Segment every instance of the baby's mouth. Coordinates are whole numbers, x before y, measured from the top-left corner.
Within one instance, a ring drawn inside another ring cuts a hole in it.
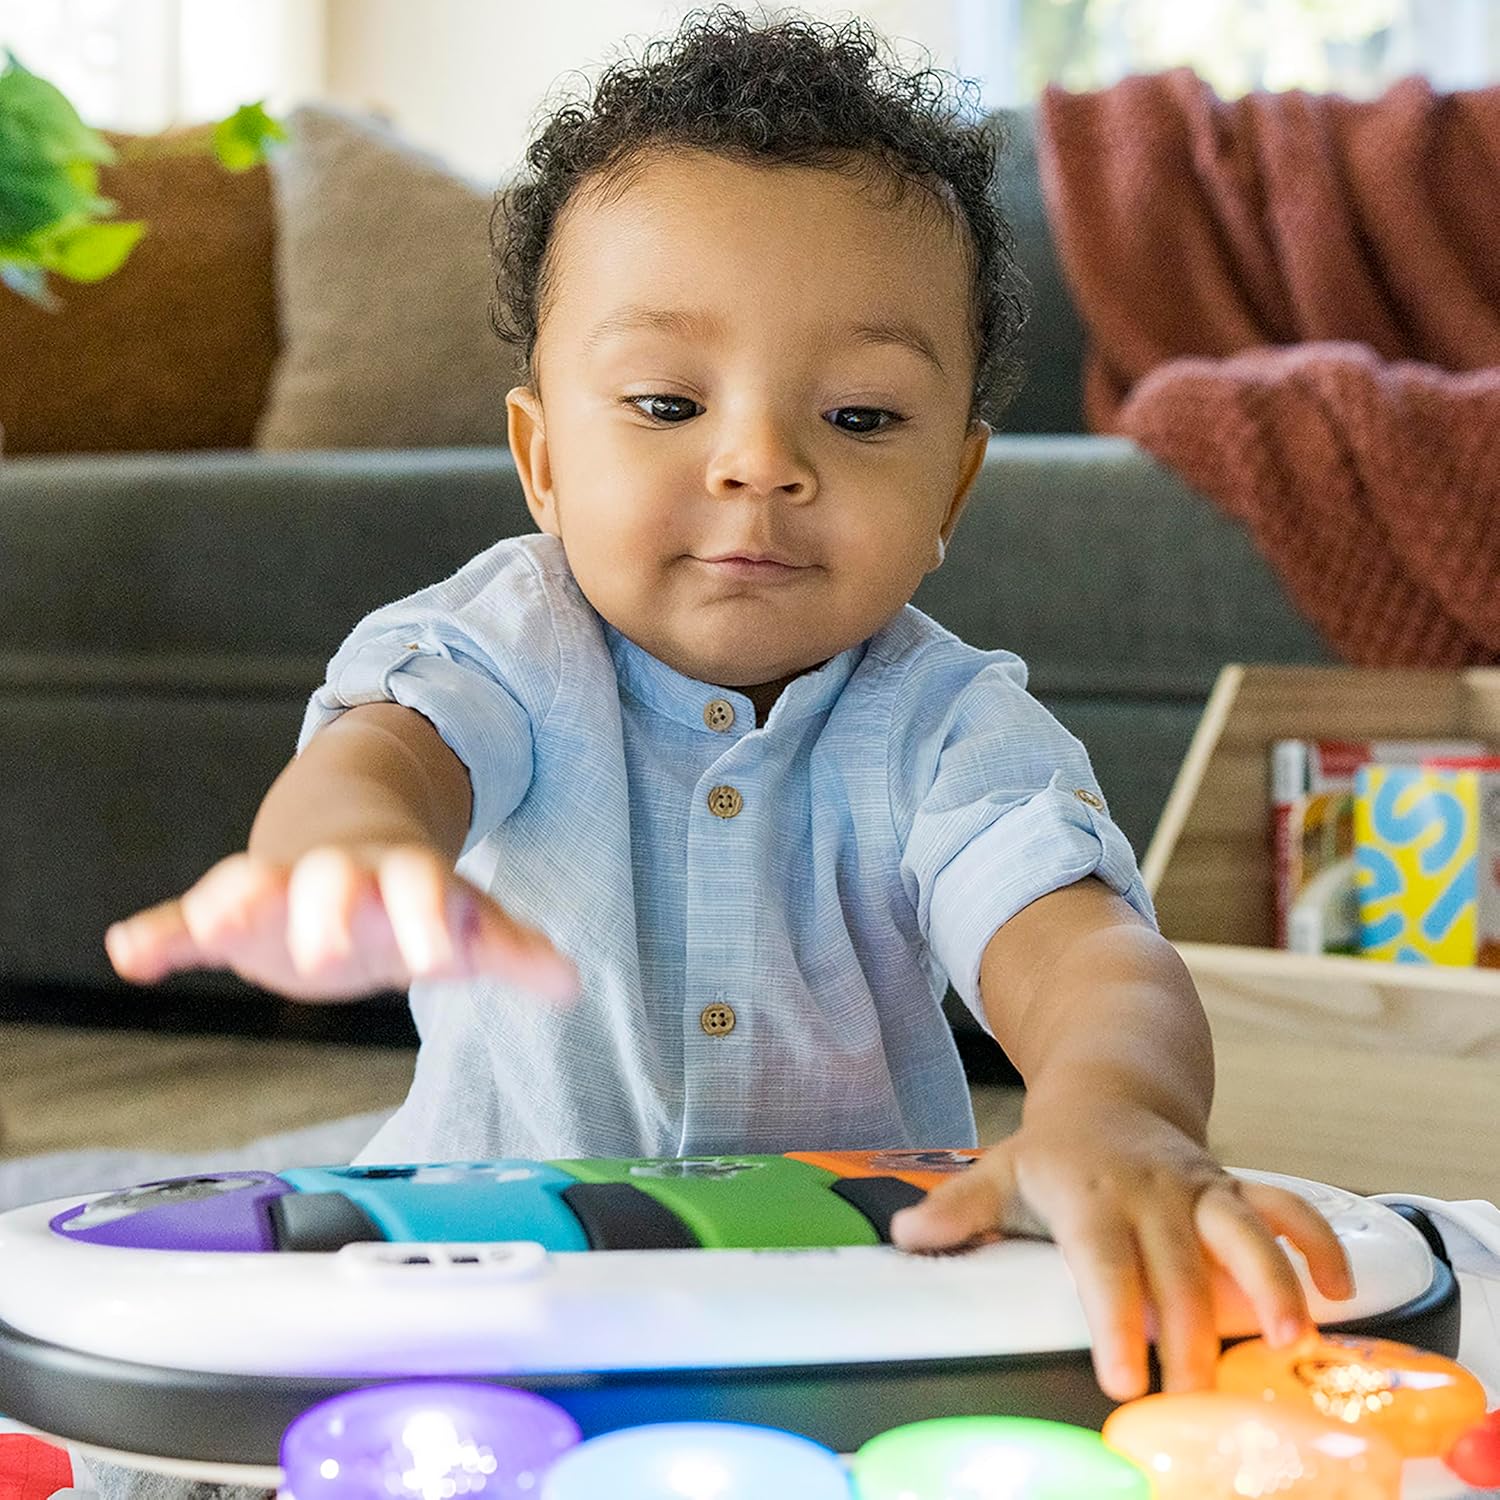
[[[769,558],[760,558],[742,555],[727,555],[715,558],[694,558],[697,562],[715,576],[731,579],[770,582],[790,581],[811,570],[809,566],[785,562]]]
[[[793,549],[763,544],[752,544],[748,546],[705,556],[699,560],[710,562],[737,560],[756,562],[772,562],[794,567],[804,565],[805,560],[796,554]]]
[[[809,570],[812,565],[795,549],[783,546],[753,543],[741,547],[729,549],[716,553],[695,556],[696,561],[712,570],[728,575],[751,577],[758,576],[770,578],[782,575],[791,575]]]

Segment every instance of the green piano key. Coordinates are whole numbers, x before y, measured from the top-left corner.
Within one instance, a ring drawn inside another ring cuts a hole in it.
[[[870,1222],[859,1211],[829,1190],[837,1175],[830,1171],[780,1156],[749,1155],[666,1159],[602,1159],[555,1161],[548,1164],[586,1183],[625,1182],[655,1198],[685,1222],[704,1248],[746,1249],[816,1248],[878,1244],[878,1238]]]

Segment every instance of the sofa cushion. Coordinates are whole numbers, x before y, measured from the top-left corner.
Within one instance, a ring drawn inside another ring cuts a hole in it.
[[[488,231],[495,193],[468,181],[405,142],[377,121],[320,104],[294,110],[288,121],[292,140],[272,160],[278,223],[276,274],[283,346],[254,445],[269,450],[498,445],[506,443],[505,392],[517,382],[515,357],[488,324],[492,287]]]
[[[1037,122],[1034,108],[996,111],[990,118],[1004,138],[993,183],[1002,216],[1012,231],[1018,265],[1025,278],[1029,317],[1016,346],[1026,374],[1016,397],[1000,416],[998,430],[1007,433],[1079,433],[1085,431],[1082,403],[1085,334],[1057,256],[1048,223],[1037,158]]]
[[[0,292],[0,425],[6,454],[248,447],[263,401],[276,351],[272,255],[274,232],[269,179],[264,166],[232,174],[219,164],[201,130],[158,137],[109,136],[118,160],[101,171],[101,191],[117,203],[119,218],[146,220],[147,232],[123,267],[113,276],[93,285],[54,281],[62,311],[46,312],[7,290]]]

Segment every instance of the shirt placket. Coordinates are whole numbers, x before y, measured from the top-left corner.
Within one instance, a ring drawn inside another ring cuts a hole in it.
[[[747,872],[756,868],[750,853],[766,813],[760,799],[760,740],[740,737],[712,762],[695,786],[688,822],[685,979],[683,998],[684,1094],[682,1150],[690,1154],[744,1134],[749,1112],[748,1080],[754,1072],[743,1065],[743,1050],[752,1044],[756,1020],[742,979],[749,973],[754,949],[753,892],[746,888]],[[702,721],[717,734],[732,735],[736,726],[736,708],[727,698],[706,699]]]

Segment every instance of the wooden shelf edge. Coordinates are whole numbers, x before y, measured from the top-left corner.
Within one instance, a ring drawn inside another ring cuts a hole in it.
[[[1140,868],[1148,892],[1154,900],[1200,788],[1208,764],[1218,744],[1241,687],[1245,670],[1242,665],[1230,663],[1221,668],[1153,834]]]
[[[1275,949],[1216,944],[1181,942],[1173,944],[1191,971],[1234,977],[1252,976],[1275,981],[1304,981],[1315,986],[1349,982],[1379,988],[1406,989],[1418,980],[1425,994],[1480,995],[1500,1002],[1500,969],[1452,967],[1421,964],[1402,964],[1338,955],[1303,955]]]

